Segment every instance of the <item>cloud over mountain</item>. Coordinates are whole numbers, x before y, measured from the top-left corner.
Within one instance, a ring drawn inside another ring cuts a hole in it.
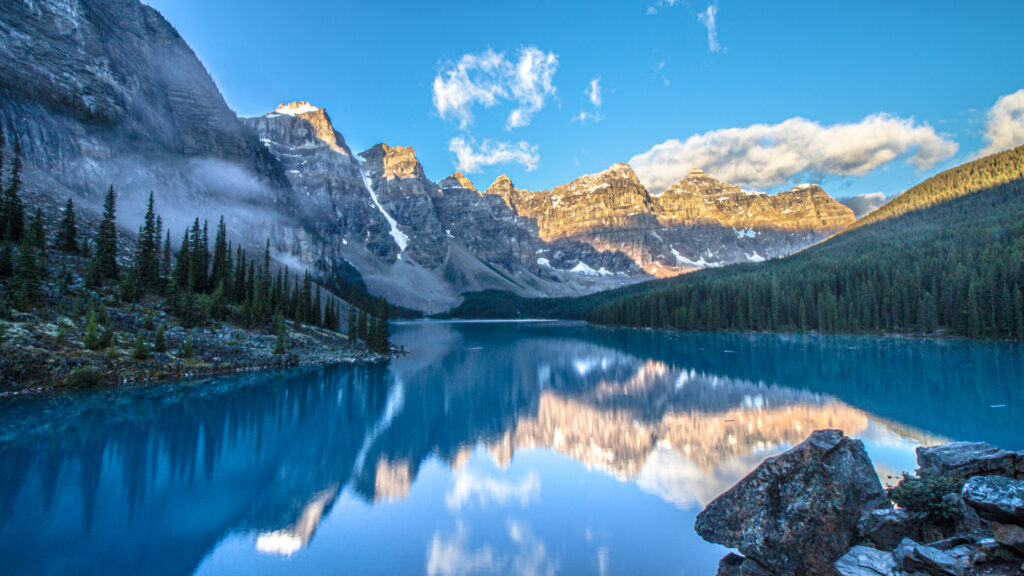
[[[978,155],[983,157],[1024,143],[1024,88],[1016,92],[1000,97],[988,113],[988,119],[985,134],[985,139],[988,144]]]
[[[687,175],[692,168],[700,168],[719,179],[743,186],[766,188],[783,184],[800,175],[862,176],[889,162],[902,158],[918,169],[927,169],[957,152],[958,145],[935,132],[931,126],[886,114],[875,114],[855,123],[845,123],[826,126],[798,117],[775,124],[758,124],[746,127],[713,130],[684,140],[670,139],[633,158],[629,162],[645,186],[653,192],[660,192]]]
[[[886,195],[882,192],[872,192],[838,199],[842,204],[853,210],[855,217],[858,219],[882,206],[886,201]]]
[[[457,159],[456,166],[459,171],[466,173],[480,173],[483,168],[497,164],[516,163],[521,165],[528,171],[534,170],[539,162],[538,147],[523,141],[517,143],[483,140],[479,148],[474,149],[475,142],[456,136],[449,141],[449,150],[455,154]]]

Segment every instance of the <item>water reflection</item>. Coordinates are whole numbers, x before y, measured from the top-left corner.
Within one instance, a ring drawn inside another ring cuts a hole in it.
[[[231,573],[351,571],[355,573],[612,573],[712,571],[722,549],[702,543],[692,532],[692,519],[701,507],[767,457],[800,441],[814,428],[841,428],[864,439],[882,477],[913,467],[913,446],[953,439],[986,440],[1017,450],[1024,438],[1022,424],[1011,417],[1023,406],[1024,354],[1009,345],[837,338],[718,336],[606,330],[565,324],[425,324],[398,326],[394,340],[415,352],[386,367],[344,367],[227,379],[160,389],[3,400],[0,408],[0,534],[12,573]]]

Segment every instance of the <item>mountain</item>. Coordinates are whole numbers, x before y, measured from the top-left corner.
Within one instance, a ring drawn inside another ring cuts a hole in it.
[[[650,196],[628,164],[619,163],[600,173],[584,176],[548,191],[532,192],[515,188],[507,176],[499,177],[485,193],[499,196],[519,216],[535,220],[543,240],[576,239],[602,251],[618,250],[624,253],[646,273],[656,277],[673,276],[696,269],[784,256],[821,240],[853,223],[853,212],[827,195],[819,186],[803,185],[777,195],[749,192],[716,180],[697,170],[659,196]]]
[[[750,330],[846,332],[901,332],[946,334],[976,338],[1024,339],[1024,145],[953,168],[909,189],[840,234],[788,258],[756,266],[742,266],[703,272],[639,288],[628,294],[606,294],[603,303],[590,312],[587,319],[602,324],[700,330]]]
[[[229,107],[208,72],[179,34],[157,11],[134,0],[39,0],[9,4],[0,15],[0,125],[8,148],[21,147],[27,193],[54,210],[69,197],[87,211],[98,211],[102,193],[113,183],[118,193],[119,223],[129,232],[139,225],[150,190],[174,240],[198,213],[213,221],[223,213],[236,243],[259,250],[269,238],[272,258],[282,265],[312,271],[319,281],[343,296],[354,291],[383,295],[395,304],[427,312],[444,311],[462,302],[468,294],[494,290],[521,298],[577,296],[704,268],[784,256],[823,239],[853,221],[851,213],[815,186],[771,196],[745,192],[696,171],[661,196],[650,196],[626,163],[538,193],[517,189],[506,175],[482,191],[460,172],[436,183],[428,178],[412,147],[379,144],[357,154],[324,109],[305,102],[285,103],[264,116],[239,119]]]

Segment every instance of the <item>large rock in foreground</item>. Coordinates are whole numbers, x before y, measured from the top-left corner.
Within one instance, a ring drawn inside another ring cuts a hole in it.
[[[732,488],[709,504],[696,518],[696,531],[705,540],[735,548],[779,576],[831,574],[833,563],[847,552],[857,537],[857,523],[863,512],[885,506],[888,500],[861,441],[845,437],[840,430],[815,431],[803,443],[784,453],[767,460]]]

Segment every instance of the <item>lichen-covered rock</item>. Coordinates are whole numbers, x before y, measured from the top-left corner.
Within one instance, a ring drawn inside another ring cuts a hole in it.
[[[732,488],[709,504],[697,517],[696,530],[706,540],[734,548],[778,575],[825,574],[832,570],[832,564],[848,550],[857,537],[857,523],[863,512],[886,505],[887,499],[862,442],[844,436],[840,430],[821,430],[813,433],[804,442],[784,453],[767,460]]]
[[[962,492],[962,499],[975,510],[983,519],[1008,524],[1024,526],[1024,481],[998,476],[978,476],[970,479],[965,485]]]
[[[912,536],[916,531],[910,517],[904,510],[893,508],[881,508],[876,510],[866,510],[861,516],[857,525],[858,535],[865,540],[884,550],[892,550],[901,542],[903,538]]]
[[[1017,458],[1016,454],[985,443],[975,442],[954,442],[932,447],[917,447],[918,476],[949,476],[964,479],[980,475],[995,475],[1013,477]]]
[[[833,564],[836,576],[896,576],[896,563],[891,553],[866,546],[855,546]]]
[[[937,576],[963,576],[964,568],[957,560],[947,553],[936,548],[919,544],[909,539],[904,539],[892,554],[898,568],[911,574],[922,573]]]

